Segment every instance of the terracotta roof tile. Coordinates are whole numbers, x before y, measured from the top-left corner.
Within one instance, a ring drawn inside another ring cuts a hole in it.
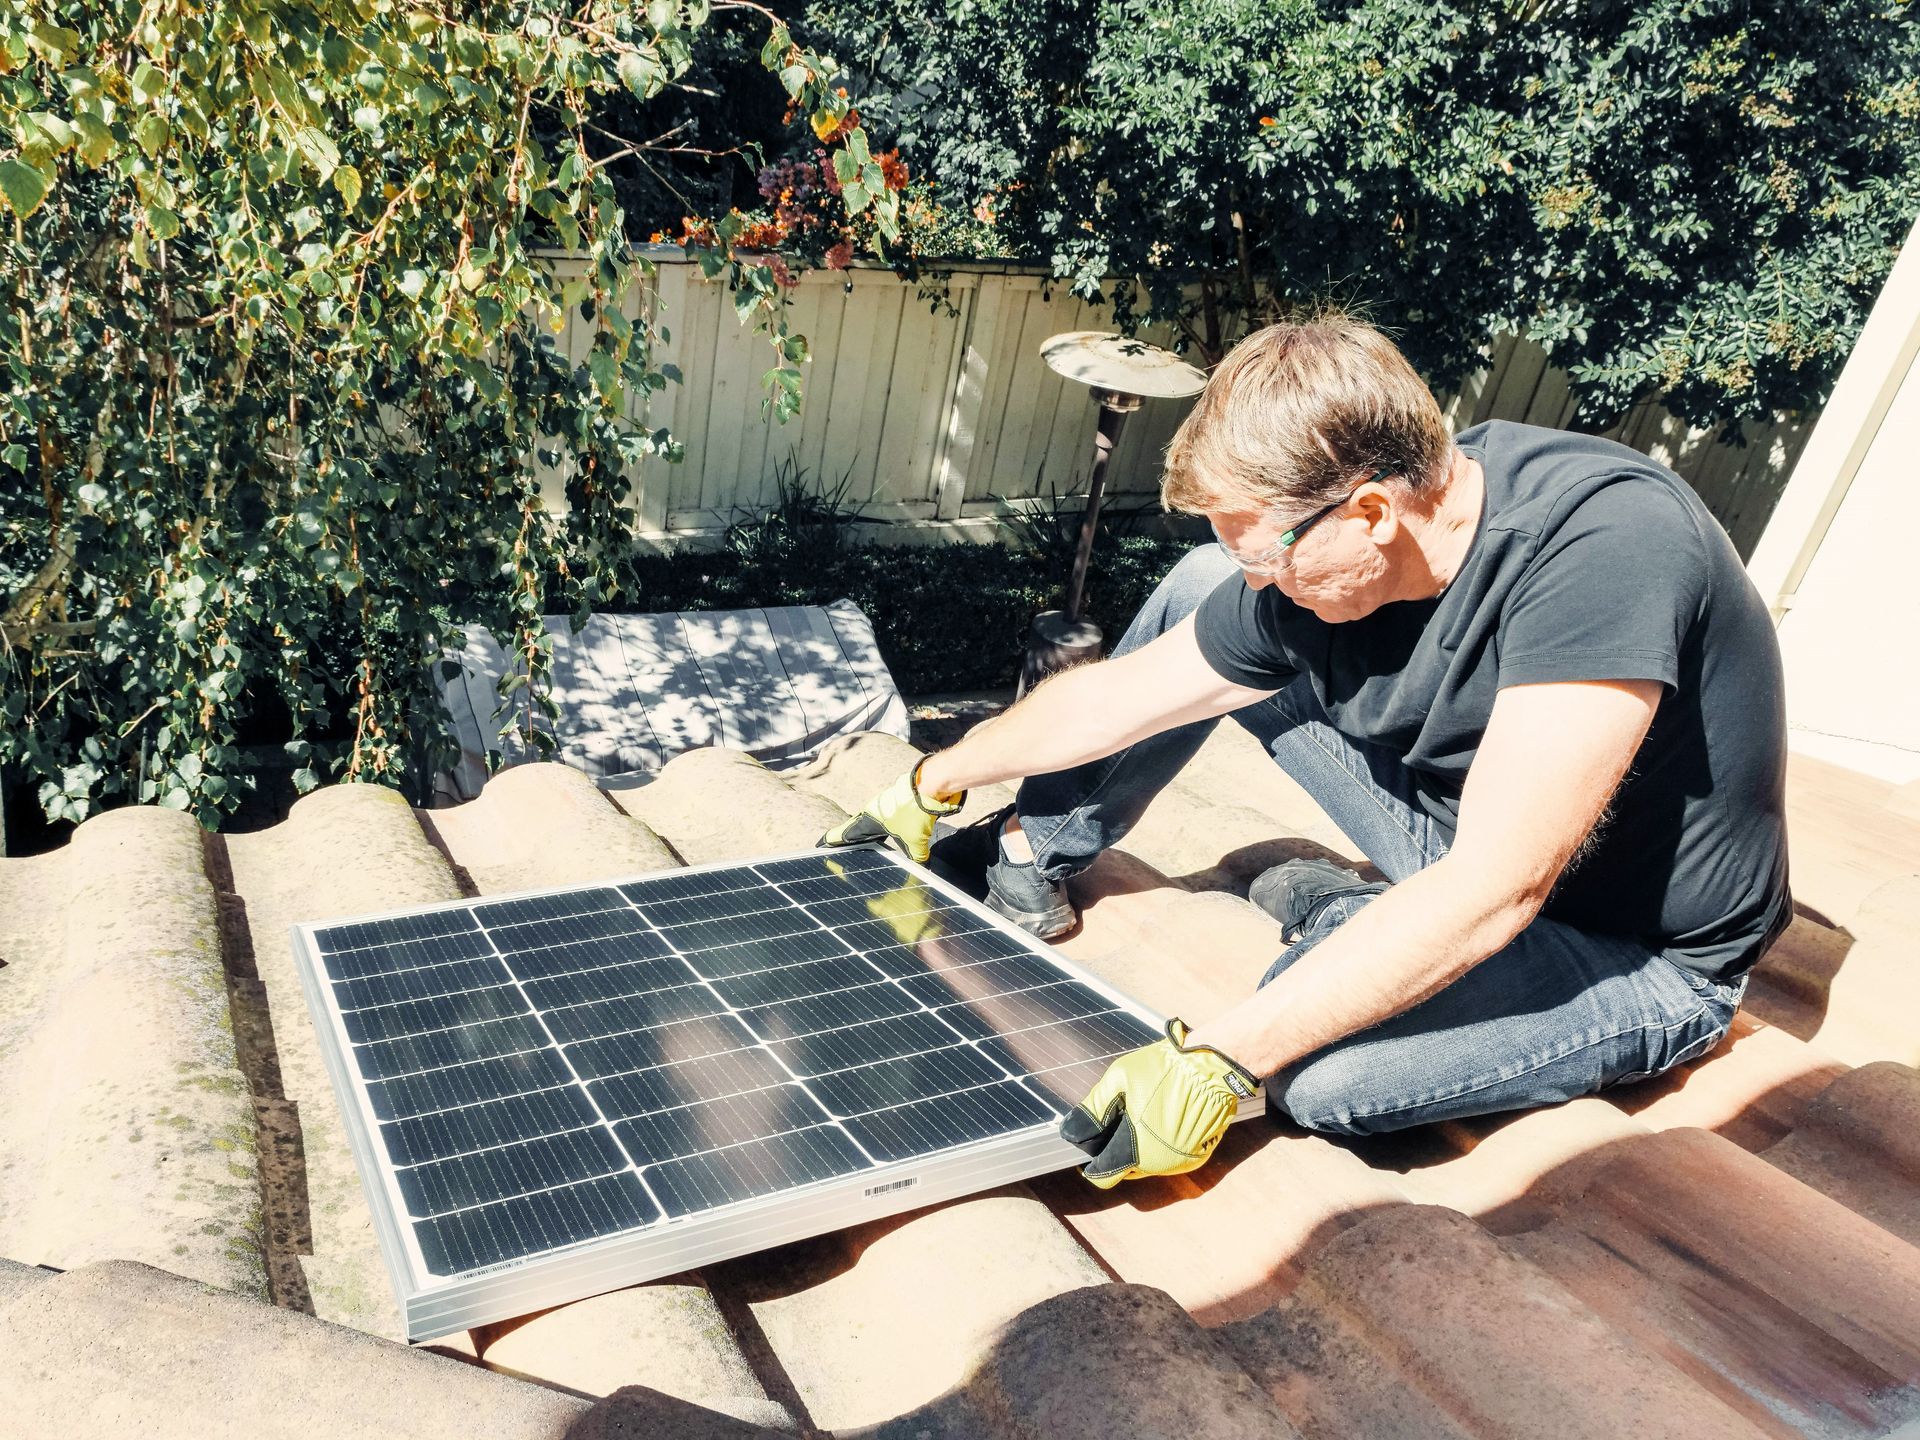
[[[92,1266],[62,1277],[0,1265],[0,1348],[27,1358],[0,1382],[0,1406],[36,1435],[94,1429],[109,1403],[131,1433],[291,1433],[325,1415],[328,1434],[354,1434],[358,1403],[488,1434],[749,1435],[756,1423],[921,1440],[1053,1435],[1558,1436],[1887,1433],[1920,1417],[1919,1078],[1909,1062],[1920,821],[1887,786],[1795,768],[1795,887],[1807,908],[1724,1046],[1680,1075],[1543,1111],[1343,1144],[1252,1121],[1197,1174],[1102,1194],[1068,1173],[490,1327],[465,1341],[483,1368],[462,1367],[128,1266]],[[0,1109],[0,1255],[66,1265],[126,1252],[246,1289],[196,1225],[216,1191],[170,1183],[253,1105],[268,1123],[265,1185],[275,1299],[374,1333],[397,1333],[397,1319],[287,949],[291,922],[803,847],[913,759],[898,740],[863,735],[786,777],[720,749],[682,755],[652,785],[606,798],[573,771],[537,764],[500,775],[473,805],[417,815],[389,791],[340,786],[309,797],[276,829],[201,843],[182,817],[133,810],[88,823],[65,852],[0,864],[0,1100],[18,1101],[90,1016],[119,1014],[127,1044],[61,1105]],[[1233,893],[1272,858],[1346,841],[1225,725],[1128,840],[1076,884],[1085,919],[1062,951],[1158,1008],[1200,1016],[1246,992],[1279,947],[1276,928]],[[129,1105],[165,1103],[183,1139],[163,1152],[115,1131]],[[223,1224],[258,1223],[258,1190],[231,1170]],[[151,1085],[162,1074],[220,1102],[183,1107]],[[101,1146],[46,1150],[47,1138],[91,1126]],[[971,797],[968,819],[1005,802],[994,786]],[[320,1389],[350,1396],[344,1416],[317,1409]],[[238,1051],[223,1021],[230,987],[241,1022]],[[590,1414],[582,1399],[636,1384]],[[517,1385],[485,1366],[574,1392]]]
[[[1303,1282],[1286,1301],[1228,1331],[1233,1350],[1308,1436],[1399,1437],[1607,1437],[1649,1434],[1730,1437],[1751,1433],[1741,1419],[1629,1331],[1611,1325],[1539,1268],[1518,1257],[1457,1211],[1403,1205],[1377,1212],[1328,1243],[1311,1259]]]
[[[139,1259],[239,1291],[264,1294],[252,1105],[235,1057],[214,893],[202,865],[200,829],[180,813],[141,808],[110,813],[80,828],[69,845],[55,854],[0,865],[0,1089],[0,1254],[65,1268],[111,1257]]]

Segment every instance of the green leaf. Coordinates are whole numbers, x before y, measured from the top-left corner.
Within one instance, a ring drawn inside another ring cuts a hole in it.
[[[15,214],[23,219],[31,215],[43,201],[51,185],[51,176],[19,159],[0,160],[0,191]]]
[[[857,182],[842,186],[842,200],[850,214],[858,214],[863,212],[870,202],[871,197],[864,185]]]
[[[617,360],[609,350],[597,349],[589,355],[588,366],[596,387],[601,394],[609,399],[617,399],[620,391]]]
[[[303,159],[323,182],[329,178],[340,162],[338,149],[326,133],[314,127],[304,127],[295,131],[292,137],[293,145]]]
[[[135,100],[148,105],[165,93],[167,86],[166,76],[150,63],[142,61],[136,68],[129,83]]]
[[[166,120],[157,113],[149,113],[140,117],[134,126],[135,137],[149,159],[154,159],[166,146],[171,131]]]
[[[55,65],[64,65],[68,57],[78,53],[84,44],[82,36],[72,30],[43,21],[34,21],[30,33],[33,44]]]
[[[678,16],[678,7],[677,0],[647,0],[645,11],[648,23],[657,32],[664,32],[677,28]]]
[[[350,164],[339,166],[333,173],[332,182],[349,211],[357,208],[362,191],[362,179],[357,168]]]
[[[832,163],[836,178],[843,186],[857,182],[859,166],[850,153],[843,149],[838,149],[833,152]]]
[[[21,116],[23,129],[37,137],[32,143],[37,147],[43,146],[56,152],[64,151],[74,144],[75,134],[72,126],[50,112],[37,111]]]
[[[180,232],[181,224],[179,216],[172,210],[162,206],[149,206],[145,212],[148,227],[154,239],[163,241],[172,238]]]
[[[416,268],[410,268],[404,271],[398,283],[398,289],[409,299],[418,301],[425,290],[428,278],[424,271]]]
[[[97,168],[106,160],[111,150],[113,137],[111,129],[96,116],[84,113],[76,117],[75,125],[78,132],[76,154],[84,164],[91,168]]]
[[[623,82],[631,92],[643,98],[651,98],[663,89],[669,77],[664,66],[655,52],[648,49],[622,55],[618,63],[618,72]]]

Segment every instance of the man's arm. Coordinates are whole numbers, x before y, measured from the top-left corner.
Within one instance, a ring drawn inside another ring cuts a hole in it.
[[[1195,637],[1194,619],[1190,616],[1152,642],[1124,656],[1074,668],[1051,678],[999,717],[974,728],[952,748],[928,758],[920,769],[920,787],[929,795],[954,795],[975,786],[1049,774],[1111,755],[1140,740],[1176,726],[1229,713],[1272,694],[1223,680],[1207,662]]]
[[[1537,915],[1565,866],[1596,825],[1637,752],[1659,703],[1663,687],[1656,681],[1552,682],[1501,689],[1465,785],[1456,840],[1443,859],[1388,889],[1250,999],[1192,1032],[1192,1042],[1214,1046],[1261,1076],[1270,1075],[1337,1040],[1412,1007],[1506,945]]]

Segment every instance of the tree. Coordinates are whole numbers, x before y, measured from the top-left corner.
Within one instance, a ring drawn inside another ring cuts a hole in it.
[[[125,0],[86,6],[11,0],[0,17],[0,296],[0,357],[9,377],[0,420],[0,762],[36,778],[49,817],[75,820],[106,804],[154,800],[215,825],[246,783],[236,734],[245,711],[276,697],[290,713],[301,788],[330,776],[400,783],[448,745],[430,674],[462,622],[483,623],[525,660],[518,723],[537,720],[549,649],[541,617],[555,599],[578,617],[621,586],[635,521],[628,476],[641,459],[676,455],[674,438],[627,422],[626,401],[679,378],[654,360],[655,320],[629,320],[617,300],[653,271],[629,243],[611,172],[674,142],[674,109],[697,82],[693,46],[716,11],[758,22],[766,81],[851,170],[838,201],[874,237],[894,234],[897,205],[828,59],[797,46],[775,14],[747,0],[524,0],[453,7],[423,0]],[[804,341],[787,332],[772,271],[737,245],[739,217],[723,216],[700,257],[774,346],[771,406],[784,416],[797,406]],[[577,370],[553,349],[551,329],[570,306],[597,325],[589,360]],[[629,138],[591,121],[592,107],[618,92],[636,123]],[[585,276],[562,281],[536,251],[548,245],[586,253]],[[543,504],[538,472],[564,469],[565,507]]]
[[[1065,0],[1056,4],[815,0],[808,24],[860,59],[889,103],[870,102],[920,171],[988,216],[1015,251],[1042,261],[1079,293],[1113,298],[1121,324],[1169,318],[1208,362],[1249,326],[1332,293],[1397,332],[1415,363],[1439,385],[1457,382],[1497,331],[1525,328],[1574,376],[1585,422],[1602,425],[1651,392],[1694,423],[1710,424],[1820,403],[1920,203],[1920,40],[1910,6],[1878,0],[1759,7],[1734,0],[1345,0]]]

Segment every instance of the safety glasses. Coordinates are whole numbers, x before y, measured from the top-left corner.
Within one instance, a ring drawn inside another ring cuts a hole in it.
[[[1353,490],[1294,524],[1283,532],[1274,542],[1259,552],[1250,554],[1237,551],[1221,538],[1217,529],[1213,529],[1215,541],[1239,568],[1257,570],[1268,568],[1283,557],[1312,526],[1351,500],[1361,486],[1356,486]],[[1363,485],[1384,480],[1392,471],[1383,469],[1374,473]]]

